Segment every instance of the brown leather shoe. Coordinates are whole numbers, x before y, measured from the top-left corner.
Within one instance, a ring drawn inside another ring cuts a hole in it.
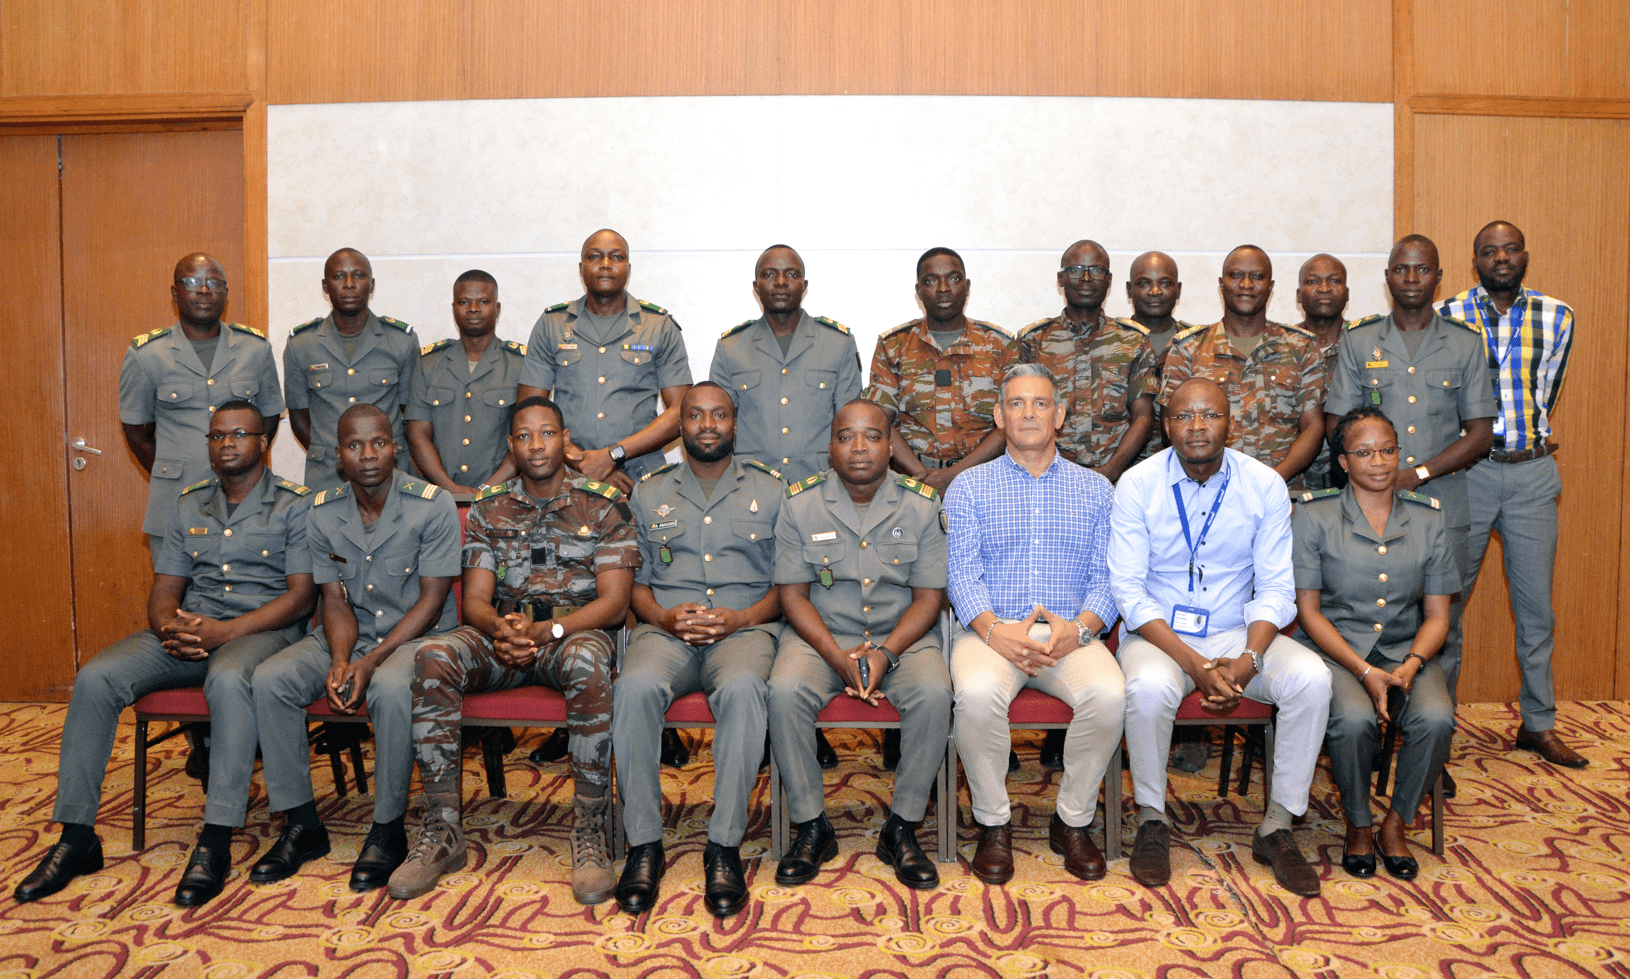
[[[1252,854],[1256,862],[1270,865],[1279,884],[1291,892],[1302,896],[1315,897],[1320,894],[1320,880],[1318,874],[1308,863],[1295,843],[1291,831],[1287,829],[1280,829],[1265,836],[1259,833],[1253,835]]]
[[[977,849],[970,866],[971,873],[986,884],[1004,884],[1014,877],[1011,823],[995,826],[980,825],[980,837]]]
[[[1103,879],[1106,873],[1106,862],[1099,848],[1092,840],[1086,827],[1072,827],[1067,825],[1056,812],[1050,823],[1049,840],[1051,851],[1064,856],[1064,868],[1072,875],[1083,880],[1093,881]]]
[[[1170,824],[1159,821],[1147,821],[1139,826],[1129,861],[1129,869],[1134,879],[1148,887],[1163,887],[1170,881]]]
[[[1576,769],[1585,767],[1588,763],[1587,759],[1563,743],[1553,730],[1549,730],[1537,732],[1531,731],[1524,726],[1519,727],[1515,740],[1515,748],[1537,752],[1545,761],[1559,766]]]

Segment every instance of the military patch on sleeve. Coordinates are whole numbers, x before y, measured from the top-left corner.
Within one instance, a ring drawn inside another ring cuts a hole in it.
[[[948,520],[945,512],[942,508],[939,513],[939,521],[943,531],[948,532]]]
[[[544,312],[550,313],[559,312],[565,310],[570,304],[569,300],[568,302],[562,302],[549,307]]]
[[[1432,497],[1412,491],[1399,491],[1398,496],[1404,499],[1421,505],[1428,506],[1436,510],[1441,509],[1441,505],[1438,498]]]
[[[809,489],[819,484],[825,480],[824,474],[818,473],[800,481],[793,482],[786,490],[787,497],[790,498],[807,489]]]
[[[576,484],[583,490],[603,497],[613,502],[623,499],[623,492],[614,485],[596,480],[586,479]]]
[[[403,321],[398,320],[388,316],[378,316],[380,322],[384,324],[405,332],[409,330],[409,324]]]
[[[158,339],[170,333],[171,327],[165,327],[132,337],[131,346],[138,349],[150,341]]]
[[[202,489],[211,485],[215,481],[212,479],[205,479],[184,488],[179,495],[185,495],[196,490]]]
[[[1307,491],[1296,495],[1296,501],[1305,503],[1315,500],[1339,495],[1342,491],[1338,488],[1332,488],[1315,491]]]
[[[650,471],[640,478],[640,482],[645,482],[660,474],[666,473],[679,465],[678,461],[673,463],[669,463],[657,469]]]
[[[846,335],[851,335],[851,330],[846,326],[828,317],[822,316],[813,317],[817,322],[834,329]]]
[[[896,478],[898,485],[930,500],[937,500],[940,496],[931,486],[915,478],[899,474]]]
[[[434,484],[417,481],[409,481],[402,484],[399,491],[404,494],[413,496],[428,500],[434,498],[441,489]]]
[[[472,498],[472,504],[491,497],[499,495],[508,491],[511,485],[508,482],[494,485],[490,485],[480,489]]]
[[[242,324],[233,323],[228,324],[230,328],[259,338],[263,340],[267,339],[265,332],[257,328]]]
[[[1347,324],[1346,329],[1351,330],[1376,322],[1383,318],[1383,314],[1376,314],[1352,321]]]
[[[660,315],[666,315],[669,311],[654,303],[643,300],[638,300],[638,304],[645,309]]]
[[[729,337],[750,327],[758,321],[755,319],[749,319],[738,324],[728,329],[721,334],[721,339]]]
[[[420,348],[421,357],[426,356],[445,348],[455,342],[453,338],[448,338],[425,345]]]
[[[774,477],[779,481],[783,478],[780,472],[762,463],[755,460],[745,460],[744,465],[764,472]]]
[[[1114,319],[1115,323],[1122,328],[1134,331],[1145,337],[1149,336],[1151,331],[1146,327],[1130,317],[1123,317]]]
[[[313,499],[312,506],[316,507],[345,498],[348,484],[336,488],[328,489],[318,493]]]
[[[280,477],[276,485],[280,488],[294,493],[303,497],[311,494],[312,491],[307,487]]]
[[[515,341],[504,341],[504,348],[523,357],[527,355],[527,345]]]
[[[317,327],[324,321],[325,317],[318,317],[296,326],[291,331],[291,335],[297,335],[301,333]]]

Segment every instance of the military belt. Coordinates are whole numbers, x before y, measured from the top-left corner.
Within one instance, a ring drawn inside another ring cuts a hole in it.
[[[1559,451],[1560,446],[1556,443],[1544,443],[1526,450],[1517,451],[1491,450],[1487,459],[1493,462],[1510,464],[1530,461],[1551,455]]]
[[[531,621],[541,621],[553,618],[561,618],[577,610],[577,606],[554,606],[547,603],[519,601],[500,601],[496,607],[500,616],[515,613],[530,615]]]
[[[919,456],[920,461],[928,468],[942,469],[951,468],[959,463],[962,459],[939,460],[923,458]]]

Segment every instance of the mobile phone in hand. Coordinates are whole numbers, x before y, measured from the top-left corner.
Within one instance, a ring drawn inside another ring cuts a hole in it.
[[[858,662],[858,670],[862,692],[870,687],[871,677],[871,670],[869,661],[869,657],[862,657]]]
[[[350,700],[355,687],[355,675],[347,677],[345,682],[338,691],[338,699],[341,704],[347,704]]]

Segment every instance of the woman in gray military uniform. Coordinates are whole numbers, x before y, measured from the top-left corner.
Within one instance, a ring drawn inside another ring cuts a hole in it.
[[[1437,656],[1448,633],[1450,599],[1460,586],[1439,501],[1423,494],[1396,490],[1398,443],[1394,426],[1378,407],[1362,406],[1342,416],[1331,439],[1349,479],[1348,488],[1298,494],[1293,516],[1295,580],[1300,627],[1324,656],[1332,674],[1332,701],[1327,731],[1332,776],[1341,794],[1347,822],[1343,867],[1355,877],[1374,875],[1377,849],[1388,873],[1398,879],[1414,879],[1419,865],[1409,854],[1404,831],[1413,825],[1420,802],[1446,762],[1455,726],[1454,710]],[[1392,803],[1377,834],[1372,835],[1369,780],[1383,720],[1402,725]]]

